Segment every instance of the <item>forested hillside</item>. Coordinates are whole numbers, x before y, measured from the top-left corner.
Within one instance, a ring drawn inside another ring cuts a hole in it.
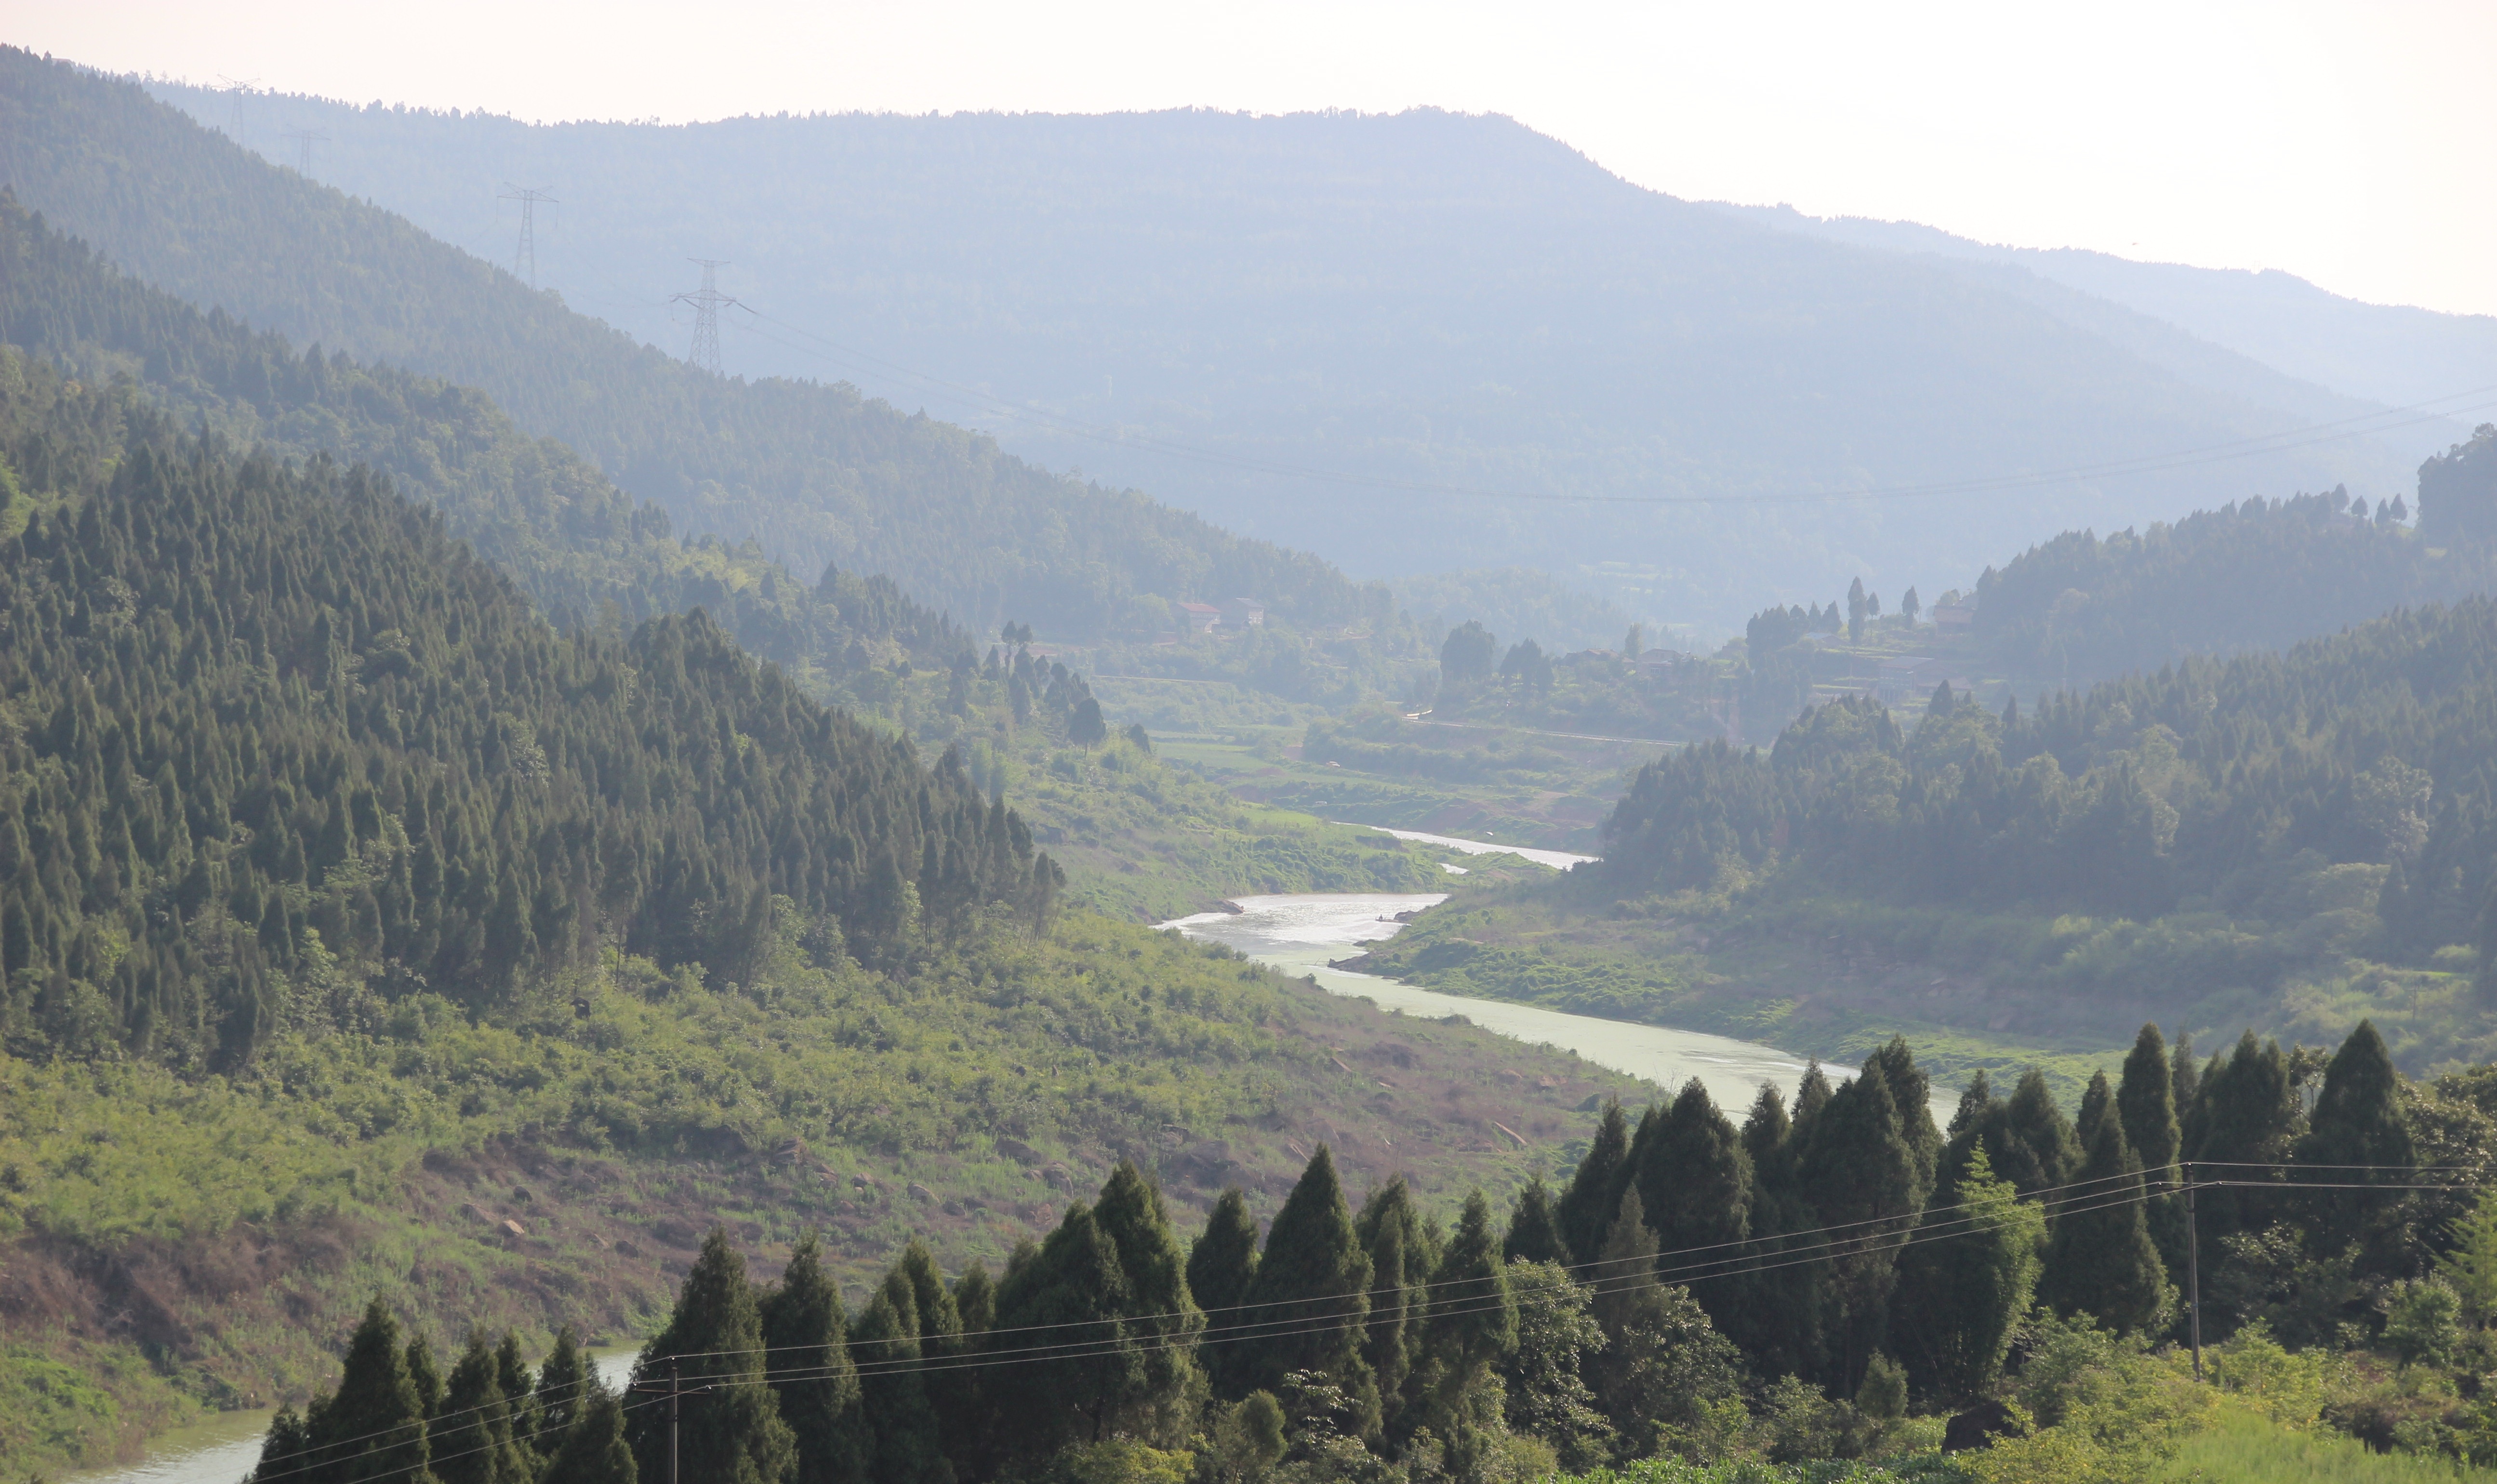
[[[899,656],[948,665],[977,641],[901,593],[887,578],[828,569],[821,584],[806,584],[754,548],[711,537],[680,542],[658,504],[633,501],[560,442],[522,434],[491,400],[475,391],[334,354],[299,353],[280,336],[190,304],[122,274],[79,243],[49,229],[0,189],[0,337],[99,385],[126,373],[184,425],[204,422],[239,447],[263,445],[286,457],[367,463],[443,516],[448,530],[511,576],[561,627],[642,619],[702,608],[749,651],[822,682]]]
[[[846,376],[901,405],[981,422],[1011,450],[1142,488],[1246,533],[1309,549],[1367,577],[1528,563],[1586,584],[1643,618],[1733,624],[1764,598],[1822,598],[1861,569],[1885,589],[1960,585],[1988,559],[2071,526],[2134,524],[2259,489],[2403,487],[2419,452],[2355,440],[2127,478],[2057,472],[2213,448],[2365,410],[2275,375],[2222,387],[2179,374],[2102,327],[2080,326],[1957,266],[1800,238],[1636,187],[1514,119],[1427,111],[1262,117],[1195,110],[1109,115],[779,116],[664,127],[595,122],[534,126],[488,115],[257,94],[243,101],[250,146],[291,161],[274,130],[319,130],[314,174],[492,262],[510,262],[518,222],[492,197],[517,171],[557,189],[536,231],[541,281],[640,337],[676,349],[690,331],[665,301],[696,281],[687,255],[734,260],[721,282],[762,317],[732,316],[720,334],[733,369]],[[2000,480],[2037,480],[1997,493],[1798,504],[1795,494]],[[211,129],[232,128],[231,99],[202,89],[158,85]],[[1560,499],[1472,499],[1450,489],[1512,490]],[[913,591],[954,599],[888,562]]]
[[[1015,617],[1057,639],[1169,628],[1168,600],[1258,596],[1279,618],[1306,627],[1386,624],[1393,616],[1383,589],[1361,587],[1313,556],[1237,537],[1140,494],[1052,474],[999,452],[990,438],[862,396],[846,384],[712,378],[584,316],[386,211],[261,161],[124,82],[10,49],[0,50],[0,127],[10,138],[5,170],[20,201],[149,282],[292,340],[485,391],[529,434],[561,439],[637,499],[658,502],[682,531],[757,539],[766,553],[806,574],[830,565],[880,574],[981,631]]]
[[[2110,678],[2191,655],[2286,647],[2405,608],[2497,590],[2497,429],[2482,426],[2472,441],[2428,460],[2411,496],[2390,492],[2372,505],[2342,490],[2273,500],[2255,498],[2101,539],[2088,531],[2067,532],[1984,574],[1976,584],[1973,639],[1988,670],[2033,677]]]
[[[1037,922],[1063,878],[1008,810],[984,802],[956,764],[930,775],[906,746],[823,709],[698,616],[560,638],[504,580],[363,471],[237,458],[173,428],[121,393],[68,384],[9,352],[0,425],[24,520],[0,559],[0,687],[11,716],[1,944],[11,986],[6,1032],[14,1048],[94,1054],[117,1044],[182,1064],[237,1064],[284,1026],[356,1017],[372,995],[427,984],[472,1007],[490,1007],[613,946],[740,981],[773,937],[774,897],[870,961],[1001,900]]]

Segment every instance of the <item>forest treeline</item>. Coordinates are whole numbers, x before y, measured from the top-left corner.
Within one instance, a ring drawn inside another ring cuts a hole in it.
[[[2297,1345],[2403,1337],[2420,1306],[2497,1298],[2477,1261],[2470,1191],[2418,1192],[2420,1166],[2485,1152],[2496,1127],[2484,1074],[2417,1088],[2400,1080],[2370,1026],[2330,1056],[2245,1040],[2205,1063],[2146,1026],[2117,1080],[2099,1075],[2070,1118],[2033,1071],[2005,1098],[1975,1078],[1945,1130],[1932,1122],[1926,1078],[1898,1040],[1837,1087],[1813,1067],[1790,1105],[1768,1086],[1738,1126],[1696,1082],[1633,1120],[1618,1102],[1559,1191],[1531,1182],[1501,1220],[1477,1191],[1445,1222],[1394,1179],[1354,1208],[1322,1146],[1262,1233],[1235,1187],[1184,1244],[1151,1177],[1127,1162],[1043,1240],[1023,1242],[996,1275],[976,1261],[948,1279],[926,1242],[912,1241],[880,1281],[846,1304],[805,1238],[776,1284],[756,1283],[723,1233],[713,1232],[619,1401],[586,1373],[568,1336],[534,1374],[512,1340],[474,1335],[446,1386],[426,1340],[407,1341],[378,1301],[351,1343],[337,1392],[280,1417],[255,1479],[358,1479],[386,1465],[454,1478],[596,1484],[666,1477],[671,1447],[684,1478],[948,1484],[1002,1479],[1516,1481],[1644,1457],[1844,1458],[1894,1443],[1908,1412],[1951,1412],[2000,1399],[2049,1346],[2165,1343],[2181,1335],[2186,1183],[2197,1186],[2207,1342],[2243,1328]]]
[[[2088,679],[2150,670],[2191,654],[2283,648],[2395,611],[2497,590],[2497,426],[2482,425],[2472,440],[2427,461],[2418,475],[2417,525],[2406,524],[2410,503],[2394,495],[2370,508],[2342,489],[2274,500],[2258,497],[2102,539],[2087,531],[2068,532],[1984,573],[1975,585],[1974,632],[1986,667],[2020,675]]]
[[[0,431],[11,536],[0,553],[0,954],[8,978],[0,1032],[19,1056],[128,1050],[204,1068],[235,1063],[280,1029],[363,1024],[390,996],[427,989],[482,1010],[612,946],[738,983],[794,912],[817,954],[880,962],[997,903],[1043,918],[1063,877],[1010,810],[981,795],[950,753],[931,772],[905,743],[819,705],[700,615],[558,635],[507,580],[367,469],[233,454],[213,436],[184,436],[126,388],[86,388],[13,352],[0,352]]]
[[[1995,714],[1944,693],[1911,725],[1872,701],[1849,700],[1810,709],[1764,753],[1713,744],[1677,751],[1642,768],[1605,826],[1605,861],[1590,877],[1606,894],[1670,893],[1710,884],[1729,866],[1753,874],[1783,868],[1828,891],[1886,900],[2145,918],[2198,909],[2305,931],[2397,963],[2424,962],[2441,946],[2485,940],[2497,927],[2497,599],[2404,611],[2286,653],[2194,659]]]
[[[265,446],[285,457],[368,463],[405,494],[440,511],[450,531],[507,573],[563,628],[615,617],[628,624],[699,607],[755,654],[804,673],[838,677],[899,652],[922,663],[949,663],[975,644],[960,627],[910,600],[888,578],[827,569],[816,583],[799,581],[750,543],[733,547],[714,536],[680,541],[660,505],[629,499],[597,469],[559,442],[523,435],[490,398],[472,390],[316,349],[300,354],[274,332],[256,332],[219,310],[204,311],[118,271],[84,245],[51,229],[0,187],[0,338],[92,383],[127,373],[181,423],[207,425],[242,447]]]
[[[1356,584],[1317,556],[1236,536],[1143,495],[1051,473],[1002,453],[988,436],[862,397],[850,385],[712,377],[613,331],[380,209],[264,161],[147,95],[136,79],[111,79],[15,48],[0,48],[0,126],[12,141],[6,167],[17,197],[152,284],[294,340],[482,390],[531,434],[561,439],[631,495],[662,505],[681,531],[755,537],[765,552],[802,573],[836,566],[880,574],[979,630],[1017,617],[1054,637],[1087,640],[1168,623],[1167,600],[1259,597],[1277,618],[1301,627],[1392,624],[1393,603],[1384,585]]]

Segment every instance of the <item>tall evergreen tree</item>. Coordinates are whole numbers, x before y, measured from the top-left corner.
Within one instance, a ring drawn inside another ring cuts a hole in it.
[[[1428,1423],[1447,1437],[1446,1422],[1460,1418],[1465,1408],[1464,1399],[1476,1393],[1484,1376],[1517,1342],[1517,1310],[1507,1280],[1507,1268],[1499,1251],[1489,1204],[1478,1189],[1470,1192],[1428,1292],[1428,1314],[1418,1349],[1429,1371],[1422,1378],[1430,1417],[1447,1421]]]
[[[2332,1057],[2295,1154],[2300,1163],[2318,1167],[2310,1178],[2323,1184],[2403,1184],[2414,1181],[2415,1146],[2400,1104],[2400,1080],[2383,1039],[2370,1021],[2363,1020]],[[2323,1250],[2333,1251],[2354,1243],[2379,1244],[2389,1235],[2382,1230],[2402,1195],[2344,1189],[2310,1198],[2314,1237]]]
[[[1233,1342],[1245,1318],[1241,1309],[1256,1273],[1258,1233],[1242,1189],[1234,1185],[1221,1191],[1208,1216],[1207,1228],[1191,1245],[1185,1277],[1192,1296],[1208,1317],[1200,1352],[1218,1395],[1235,1399],[1255,1388],[1242,1381],[1248,1373],[1248,1346]]]
[[[2177,1175],[2172,1167],[2178,1156],[2181,1133],[2178,1121],[2174,1079],[2166,1046],[2156,1024],[2144,1024],[2123,1065],[2115,1098],[2128,1142],[2144,1167],[2145,1175],[2154,1187],[2175,1182]]]
[[[378,1298],[371,1302],[350,1342],[337,1390],[308,1411],[300,1437],[301,1455],[312,1466],[300,1476],[314,1484],[360,1484],[386,1479],[432,1479],[424,1400],[410,1375],[395,1317]],[[273,1481],[277,1470],[265,1458],[261,1474]]]
[[[2085,1152],[2094,1148],[2100,1124],[2116,1116],[2114,1089],[2102,1069],[2095,1072],[2085,1088],[2079,1111],[2074,1122],[2075,1141]]]
[[[1371,1275],[1327,1146],[1320,1145],[1270,1227],[1247,1298],[1251,1338],[1241,1342],[1243,1374],[1249,1389],[1277,1389],[1289,1372],[1312,1372],[1327,1377],[1344,1392],[1363,1434],[1376,1429],[1379,1409],[1375,1378],[1361,1353]]]
[[[1798,1172],[1824,1225],[1838,1229],[1831,1238],[1837,1349],[1832,1383],[1843,1394],[1852,1395],[1872,1355],[1882,1348],[1899,1248],[1919,1209],[1916,1155],[1892,1102],[1888,1079],[1868,1073],[1850,1080],[1835,1092],[1813,1125]]]
[[[450,1373],[442,1412],[429,1429],[431,1467],[440,1484],[527,1484],[534,1471],[525,1454],[514,1443],[510,1407],[502,1390],[495,1357],[481,1332],[472,1332],[466,1346]]]
[[[1739,1351],[1713,1328],[1686,1286],[1667,1286],[1657,1278],[1658,1244],[1633,1187],[1626,1188],[1609,1229],[1599,1270],[1609,1276],[1598,1287],[1593,1310],[1607,1342],[1595,1358],[1594,1391],[1632,1456],[1653,1453],[1664,1430],[1691,1421],[1699,1404],[1722,1402],[1735,1394],[1741,1371]]]
[[[1186,1279],[1186,1263],[1158,1187],[1131,1160],[1122,1159],[1097,1195],[1092,1216],[1116,1250],[1125,1284],[1125,1330],[1144,1350],[1141,1396],[1121,1422],[1124,1431],[1158,1444],[1178,1445],[1185,1439],[1201,1396],[1202,1378],[1193,1358],[1207,1320],[1193,1300]]]
[[[418,1396],[424,1416],[429,1419],[438,1413],[443,1404],[446,1384],[441,1367],[434,1356],[428,1335],[420,1331],[411,1337],[406,1346],[405,1363],[408,1377]]]
[[[851,1352],[860,1379],[862,1410],[873,1456],[868,1476],[878,1484],[953,1484],[954,1470],[945,1449],[944,1424],[931,1405],[922,1370],[914,1299],[907,1283],[888,1280],[878,1286],[850,1335]]]
[[[2184,1115],[2182,1136],[2188,1160],[2225,1165],[2227,1176],[2260,1184],[2275,1180],[2278,1167],[2293,1151],[2301,1115],[2287,1060],[2276,1041],[2260,1043],[2249,1029],[2225,1059],[2215,1056],[2202,1077],[2194,1102]],[[2268,1225],[2279,1199],[2258,1188],[2218,1187],[2198,1193],[2197,1225],[2206,1264],[2219,1258],[2228,1236]]]
[[[1866,1060],[1865,1069],[1881,1075],[1888,1086],[1902,1133],[1914,1162],[1914,1199],[1920,1207],[1933,1189],[1944,1140],[1931,1116],[1931,1079],[1916,1064],[1905,1037],[1895,1034]]]
[[[1701,1081],[1692,1077],[1659,1119],[1657,1130],[1640,1155],[1633,1179],[1663,1252],[1709,1248],[1722,1252],[1748,1235],[1753,1195],[1751,1160],[1733,1124],[1720,1112]]]
[[[790,1427],[799,1462],[794,1484],[867,1484],[872,1453],[857,1372],[849,1350],[846,1316],[836,1285],[823,1271],[819,1234],[809,1229],[797,1243],[778,1285],[759,1300],[762,1338],[771,1354],[771,1383],[782,1418]]]
[[[680,1385],[704,1389],[678,1402],[677,1455],[683,1476],[734,1484],[782,1484],[797,1468],[795,1440],[763,1375],[765,1361],[759,1306],[741,1257],[720,1228],[711,1230],[680,1292],[667,1326],[646,1346],[634,1369],[633,1389],[667,1388],[672,1374]],[[628,1411],[626,1434],[643,1475],[665,1478],[670,1442],[666,1405]]]
[[[1065,1349],[1020,1364],[1012,1383],[998,1391],[1000,1436],[1014,1438],[1017,1449],[1042,1457],[1066,1444],[1097,1442],[1143,1420],[1158,1420],[1143,1358],[1123,1318],[1133,1306],[1117,1247],[1090,1207],[1073,1204],[1031,1260],[1008,1273],[998,1291],[998,1324],[1005,1333],[1038,1332]]]
[[[1382,1425],[1392,1437],[1403,1437],[1402,1416],[1407,1400],[1407,1383],[1423,1342],[1422,1317],[1429,1296],[1429,1272],[1420,1234],[1421,1220],[1406,1182],[1398,1176],[1372,1193],[1356,1219],[1355,1230],[1368,1261],[1371,1275],[1363,1354],[1375,1379],[1380,1400]]]
[[[589,1390],[597,1384],[594,1362],[582,1351],[578,1332],[569,1324],[561,1327],[534,1380],[532,1405],[548,1439],[541,1451],[552,1451],[571,1428]]]
[[[1533,1175],[1518,1195],[1511,1214],[1503,1245],[1503,1253],[1506,1261],[1568,1264],[1570,1259],[1561,1232],[1555,1201],[1540,1172]]]
[[[1628,1155],[1631,1130],[1625,1111],[1617,1099],[1607,1100],[1596,1134],[1558,1204],[1563,1240],[1571,1253],[1598,1253],[1603,1249],[1605,1234],[1629,1176]]]
[[[1754,1173],[1754,1193],[1746,1252],[1751,1269],[1714,1283],[1731,1293],[1717,1300],[1723,1329],[1765,1374],[1817,1374],[1825,1360],[1825,1301],[1829,1275],[1825,1241],[1794,1235],[1819,1227],[1819,1218],[1797,1175],[1799,1127],[1789,1121],[1785,1103],[1774,1086],[1764,1083],[1741,1129],[1741,1146]],[[1828,1089],[1824,1078],[1817,1083],[1815,1107],[1826,1106]],[[1817,1064],[1808,1072],[1801,1090],[1814,1092]]]
[[[639,1470],[631,1449],[624,1437],[623,1412],[618,1399],[602,1387],[594,1387],[576,1403],[574,1416],[558,1439],[539,1484],[639,1484]]]
[[[536,1405],[534,1375],[524,1359],[517,1334],[507,1329],[494,1349],[496,1380],[509,1411],[511,1435],[516,1448],[522,1456],[528,1476],[533,1478],[543,1464],[546,1448],[541,1445],[540,1434],[544,1424]]]
[[[2078,1176],[2085,1184],[2075,1208],[2058,1219],[2040,1286],[2040,1297],[2065,1314],[2087,1313],[2107,1327],[2126,1334],[2151,1332],[2165,1317],[2172,1299],[2164,1263],[2150,1235],[2144,1210],[2146,1192],[2139,1161],[2126,1144],[2121,1123],[2112,1117],[2099,1120],[2089,1156]]]
[[[1953,1406],[1990,1397],[2019,1325],[2028,1314],[2039,1274],[2046,1223],[2038,1205],[2020,1201],[2010,1184],[1994,1177],[1984,1146],[1972,1140],[1947,1154],[1926,1224],[1936,1233],[1904,1250],[1890,1334],[1892,1348],[1904,1360],[1918,1390]]]

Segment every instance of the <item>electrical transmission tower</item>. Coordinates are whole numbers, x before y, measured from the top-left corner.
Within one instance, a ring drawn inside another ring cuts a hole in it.
[[[244,143],[243,122],[244,116],[244,99],[256,86],[258,79],[236,79],[220,75],[223,86],[219,89],[229,96],[231,104],[230,137],[238,146]]]
[[[515,274],[524,279],[532,288],[536,287],[534,245],[534,205],[540,202],[561,204],[546,187],[522,187],[507,182],[498,199],[518,201],[521,206],[521,226],[515,260]]]
[[[281,130],[281,137],[298,142],[300,147],[299,162],[299,174],[309,179],[312,154],[312,145],[316,142],[329,142],[329,136],[307,129]]]
[[[695,327],[688,363],[715,375],[721,374],[717,333],[718,310],[723,307],[746,307],[734,299],[719,293],[716,288],[716,268],[725,266],[726,260],[688,259],[704,268],[702,287],[698,292],[675,295],[670,301],[693,303],[696,313]]]

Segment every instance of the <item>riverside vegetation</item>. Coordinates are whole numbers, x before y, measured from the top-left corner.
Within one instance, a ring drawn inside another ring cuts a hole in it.
[[[2332,1454],[2331,1437],[2472,1465],[2497,1459],[2497,1196],[2437,1175],[2484,1165],[2497,1125],[2485,1074],[2421,1088],[2404,1083],[2369,1026],[2328,1058],[2246,1040],[2205,1065],[2145,1026],[2117,1080],[2099,1074],[2070,1120],[2034,1072],[2006,1099],[1975,1078],[1945,1131],[1932,1123],[1925,1076],[1898,1041],[1835,1089],[1815,1066],[1791,1104],[1767,1086],[1738,1128],[1697,1082],[1632,1121],[1617,1101],[1558,1191],[1532,1181],[1501,1219],[1479,1190],[1442,1214],[1391,1179],[1354,1208],[1321,1146],[1262,1234],[1234,1187],[1184,1244],[1153,1180],[1129,1162],[996,1272],[976,1262],[949,1278],[921,1241],[846,1302],[805,1238],[775,1285],[756,1283],[725,1232],[713,1231],[619,1400],[584,1373],[568,1336],[533,1373],[513,1338],[473,1331],[446,1385],[430,1346],[377,1301],[353,1338],[339,1388],[271,1430],[256,1481],[416,1475],[611,1484],[670,1475],[765,1480],[1526,1481],[1571,1469],[1590,1481],[1948,1480],[2060,1484],[2165,1476],[2254,1478],[2282,1454]],[[2196,1186],[2212,1385],[2198,1385],[2179,1339],[2187,1182]]]

